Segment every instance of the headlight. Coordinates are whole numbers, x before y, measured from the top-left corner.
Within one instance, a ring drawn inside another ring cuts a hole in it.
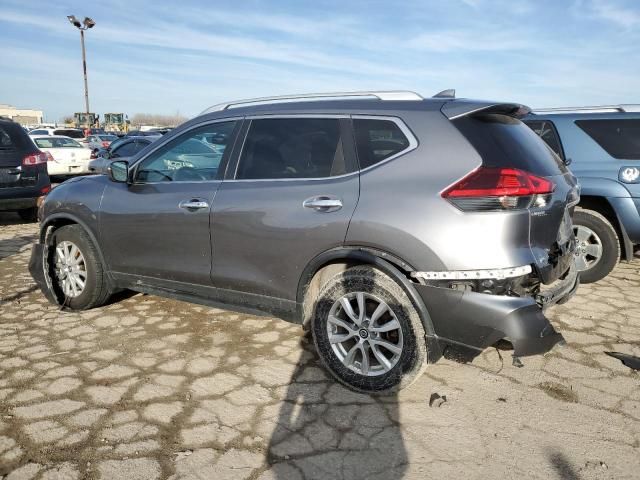
[[[636,167],[622,167],[619,172],[619,180],[624,183],[640,183],[640,168]]]

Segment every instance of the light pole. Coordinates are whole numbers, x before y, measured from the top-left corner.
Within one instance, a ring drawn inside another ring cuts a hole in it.
[[[84,80],[85,104],[86,113],[88,120],[88,115],[90,111],[89,105],[88,88],[87,76],[86,57],[84,38],[84,31],[91,28],[95,26],[95,22],[89,17],[85,17],[82,23],[73,15],[66,16],[70,23],[79,29],[81,35],[82,57]]]

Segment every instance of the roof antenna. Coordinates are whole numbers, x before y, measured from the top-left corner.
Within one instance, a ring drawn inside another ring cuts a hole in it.
[[[438,93],[431,98],[455,98],[455,89],[447,89]]]

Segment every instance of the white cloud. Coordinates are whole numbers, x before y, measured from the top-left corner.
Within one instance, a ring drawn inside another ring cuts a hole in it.
[[[640,10],[636,9],[635,10],[621,5],[618,3],[603,1],[590,1],[589,8],[593,16],[600,19],[626,29],[631,29],[640,26]],[[636,8],[640,3],[635,2]]]

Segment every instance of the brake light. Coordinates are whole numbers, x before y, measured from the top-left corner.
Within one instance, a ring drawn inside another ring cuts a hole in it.
[[[51,191],[52,189],[51,185],[49,185],[42,188],[41,187],[40,193],[43,195],[45,195]]]
[[[22,161],[22,166],[29,166],[41,164],[46,163],[48,160],[47,154],[40,151],[24,157]]]
[[[51,154],[50,152],[46,152],[47,160],[49,162],[54,162],[55,160]]]
[[[499,168],[479,167],[443,191],[440,195],[463,210],[480,211],[529,208],[533,205],[540,207],[545,206],[556,185],[551,181],[522,170],[511,168]]]

